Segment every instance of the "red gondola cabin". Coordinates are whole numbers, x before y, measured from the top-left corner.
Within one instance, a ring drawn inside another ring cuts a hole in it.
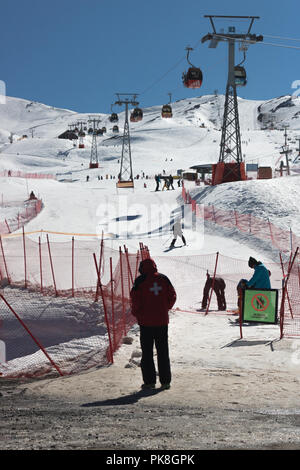
[[[143,116],[143,111],[139,108],[135,108],[131,114],[130,119],[131,122],[138,122],[142,120]]]
[[[203,75],[201,70],[200,69],[195,67],[192,67],[188,69],[187,73],[183,73],[183,83],[185,87],[190,88],[200,88],[202,84],[203,79]]]

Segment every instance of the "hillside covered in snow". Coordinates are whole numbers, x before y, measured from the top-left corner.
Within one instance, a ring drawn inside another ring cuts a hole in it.
[[[80,121],[85,121],[88,129],[91,115],[78,113],[16,98],[7,97],[6,104],[0,106],[0,170],[19,170],[25,173],[32,172],[52,174],[56,178],[52,180],[26,180],[15,178],[1,178],[0,194],[3,201],[27,199],[30,189],[43,199],[44,210],[26,226],[28,230],[54,230],[60,232],[98,234],[103,230],[110,233],[110,238],[129,239],[143,235],[145,243],[147,236],[155,237],[160,229],[160,234],[169,235],[169,231],[161,229],[167,225],[182,203],[179,198],[182,190],[175,185],[175,191],[155,192],[154,174],[161,173],[176,175],[179,169],[187,169],[194,165],[218,162],[224,100],[224,96],[210,95],[181,100],[172,103],[173,117],[168,119],[161,118],[161,105],[143,109],[143,120],[137,123],[130,123],[130,129],[133,173],[136,178],[134,190],[117,190],[116,179],[120,169],[124,120],[124,109],[119,108],[119,132],[115,134],[109,114],[99,113],[100,128],[105,127],[107,131],[98,136],[98,149],[99,169],[89,169],[92,138],[87,132],[84,141],[85,148],[81,149],[70,140],[57,137]],[[252,101],[239,98],[239,110],[243,156],[246,163],[257,163],[261,166],[271,166],[275,172],[282,157],[280,153],[285,142],[284,125],[287,129],[290,152],[291,176],[280,178],[223,184],[218,187],[192,187],[193,197],[201,204],[214,204],[218,207],[230,210],[235,209],[242,213],[254,212],[257,217],[269,219],[287,229],[291,228],[300,235],[298,167],[300,124],[300,98],[285,96],[267,101]],[[161,219],[158,224],[155,211],[149,209],[156,204],[162,209]],[[119,196],[126,196],[126,206],[119,203],[125,199]],[[2,206],[1,219],[6,215]],[[127,214],[126,223],[121,220]]]

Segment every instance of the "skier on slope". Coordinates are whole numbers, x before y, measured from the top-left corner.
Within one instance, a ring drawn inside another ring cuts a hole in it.
[[[171,187],[174,191],[173,180],[174,182],[173,177],[170,173],[169,178],[169,187]]]
[[[159,175],[155,175],[156,187],[155,191],[159,191],[160,180],[160,176]]]
[[[173,248],[175,244],[178,235],[179,236],[180,236],[185,246],[186,246],[186,241],[184,236],[182,232],[182,228],[181,219],[179,218],[177,218],[174,223],[173,228],[172,226],[173,235],[173,239],[171,243],[170,248]]]

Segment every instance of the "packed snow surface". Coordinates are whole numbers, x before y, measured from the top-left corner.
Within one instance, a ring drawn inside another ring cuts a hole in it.
[[[155,192],[154,174],[177,175],[178,169],[185,170],[194,165],[218,162],[224,97],[210,95],[173,102],[173,119],[161,118],[161,105],[145,109],[143,120],[138,123],[130,123],[132,162],[135,179],[133,189],[117,189],[116,184],[120,166],[124,112],[119,113],[119,134],[115,134],[108,114],[100,113],[101,125],[108,131],[98,138],[99,169],[89,169],[92,137],[86,134],[84,150],[74,146],[72,141],[57,138],[72,124],[82,120],[88,122],[90,115],[54,108],[38,103],[8,97],[6,105],[0,105],[0,171],[9,170],[54,175],[55,179],[18,178],[5,176],[0,178],[0,221],[14,216],[32,191],[42,199],[44,207],[40,214],[25,226],[32,239],[37,240],[37,231],[63,233],[67,235],[50,234],[51,241],[69,241],[72,233],[78,239],[100,238],[103,232],[106,245],[116,249],[125,244],[133,254],[139,249],[139,241],[148,246],[153,257],[159,259],[161,272],[168,271],[168,257],[183,257],[217,252],[245,261],[251,255],[267,263],[275,260],[275,253],[249,237],[227,236],[222,230],[203,227],[198,237],[193,230],[188,209],[184,211],[185,233],[188,246],[169,252],[165,252],[171,240],[170,221],[182,213],[181,189],[174,179],[174,189]],[[291,175],[267,180],[255,180],[225,184],[214,187],[189,185],[190,192],[198,204],[212,204],[219,208],[253,214],[300,235],[299,199],[300,178],[297,174],[298,164],[297,138],[300,126],[300,98],[282,97],[266,102],[239,99],[239,108],[243,154],[246,163],[256,163],[260,166],[271,166],[276,177],[284,141],[283,126],[288,125],[289,144],[291,149]],[[223,335],[225,319],[214,321],[210,327],[217,331],[215,338]],[[180,305],[190,305],[190,289],[180,289]],[[184,328],[184,318],[175,314],[172,328]],[[276,325],[271,328],[273,336],[278,329]],[[193,337],[193,328],[188,334]],[[207,341],[211,337],[208,330]],[[172,281],[172,271],[169,276]]]

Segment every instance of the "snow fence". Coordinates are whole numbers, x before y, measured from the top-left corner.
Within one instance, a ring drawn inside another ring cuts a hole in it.
[[[18,211],[15,216],[10,218],[6,218],[4,221],[0,221],[0,234],[8,234],[13,232],[19,229],[35,217],[40,213],[43,207],[42,200],[38,199],[30,200],[19,202],[15,202],[15,203],[11,201],[9,204],[12,207],[19,207],[23,205],[23,209]]]
[[[296,337],[300,336],[300,258],[299,249],[298,246],[294,253],[292,253],[286,270],[284,274],[284,281],[283,292],[280,304],[280,323],[281,337],[285,336]]]
[[[198,205],[196,200],[192,198],[188,191],[182,186],[182,197],[185,203],[191,205],[191,208],[196,217],[202,218],[206,221],[228,230],[237,230],[241,233],[246,234],[256,238],[265,243],[269,243],[275,249],[283,253],[288,253],[300,245],[300,238],[291,231],[284,230],[267,220],[256,217],[251,213],[240,213],[236,210],[228,211],[218,208],[213,205],[202,206]]]
[[[0,365],[0,372],[7,377],[30,377],[52,373],[63,375],[77,373],[88,368],[113,362],[113,355],[136,321],[130,312],[130,290],[137,275],[140,261],[151,254],[141,243],[137,253],[129,253],[125,246],[116,250],[106,247],[104,241],[99,239],[85,240],[72,239],[64,242],[50,241],[48,233],[43,233],[36,242],[23,233],[0,238],[0,277],[3,290],[0,296],[0,339],[6,346],[6,361]],[[186,256],[174,256],[170,253],[166,256],[156,256],[155,260],[159,271],[168,276],[177,293],[177,301],[174,308],[188,313],[208,315],[214,314],[231,315],[237,311],[237,284],[241,278],[250,278],[253,273],[246,260],[241,260],[217,253]],[[281,336],[300,335],[300,301],[299,297],[300,271],[298,256],[283,263],[280,253],[278,261],[267,265],[271,273],[271,286],[279,290]],[[211,288],[206,308],[202,309],[203,292],[208,273],[213,277],[222,277],[226,285],[225,290],[226,310],[219,311],[216,293]]]
[[[46,243],[34,242],[24,234],[20,237],[1,238],[0,267],[1,286],[6,286],[0,294],[0,334],[1,350],[5,350],[5,361],[0,362],[0,372],[3,377],[34,377],[52,373],[61,375],[74,374],[95,366],[100,366],[113,362],[113,355],[136,320],[130,313],[130,291],[137,273],[139,262],[150,254],[142,245],[136,254],[129,254],[126,246],[118,251],[105,247],[103,241],[96,240],[75,242],[74,238],[69,242],[50,244],[49,236]]]
[[[52,174],[32,173],[27,173],[17,170],[3,170],[1,171],[0,172],[0,177],[15,177],[31,179],[56,179],[56,175]]]
[[[191,205],[191,209],[195,217],[203,218],[205,222],[222,227],[230,233],[236,230],[255,238],[263,243],[267,243],[278,252],[278,262],[273,265],[267,265],[272,274],[271,279],[271,287],[279,290],[279,309],[280,337],[286,336],[295,337],[300,336],[300,257],[299,252],[300,242],[300,238],[291,231],[284,230],[269,221],[254,216],[250,213],[242,214],[235,210],[231,211],[227,211],[217,208],[213,205],[203,206],[199,206],[186,189],[182,186],[182,197],[184,202]],[[227,289],[227,295],[232,299],[233,286],[231,284],[233,279],[237,280],[234,266],[236,261],[228,259],[226,263],[222,265],[222,257],[219,257],[218,275],[224,275],[225,279],[229,277],[229,289]],[[231,272],[230,274],[225,266],[228,262]],[[244,266],[244,274],[248,267]],[[246,277],[243,274],[240,279]],[[282,255],[284,255],[285,263]],[[210,269],[212,272],[212,265]]]

